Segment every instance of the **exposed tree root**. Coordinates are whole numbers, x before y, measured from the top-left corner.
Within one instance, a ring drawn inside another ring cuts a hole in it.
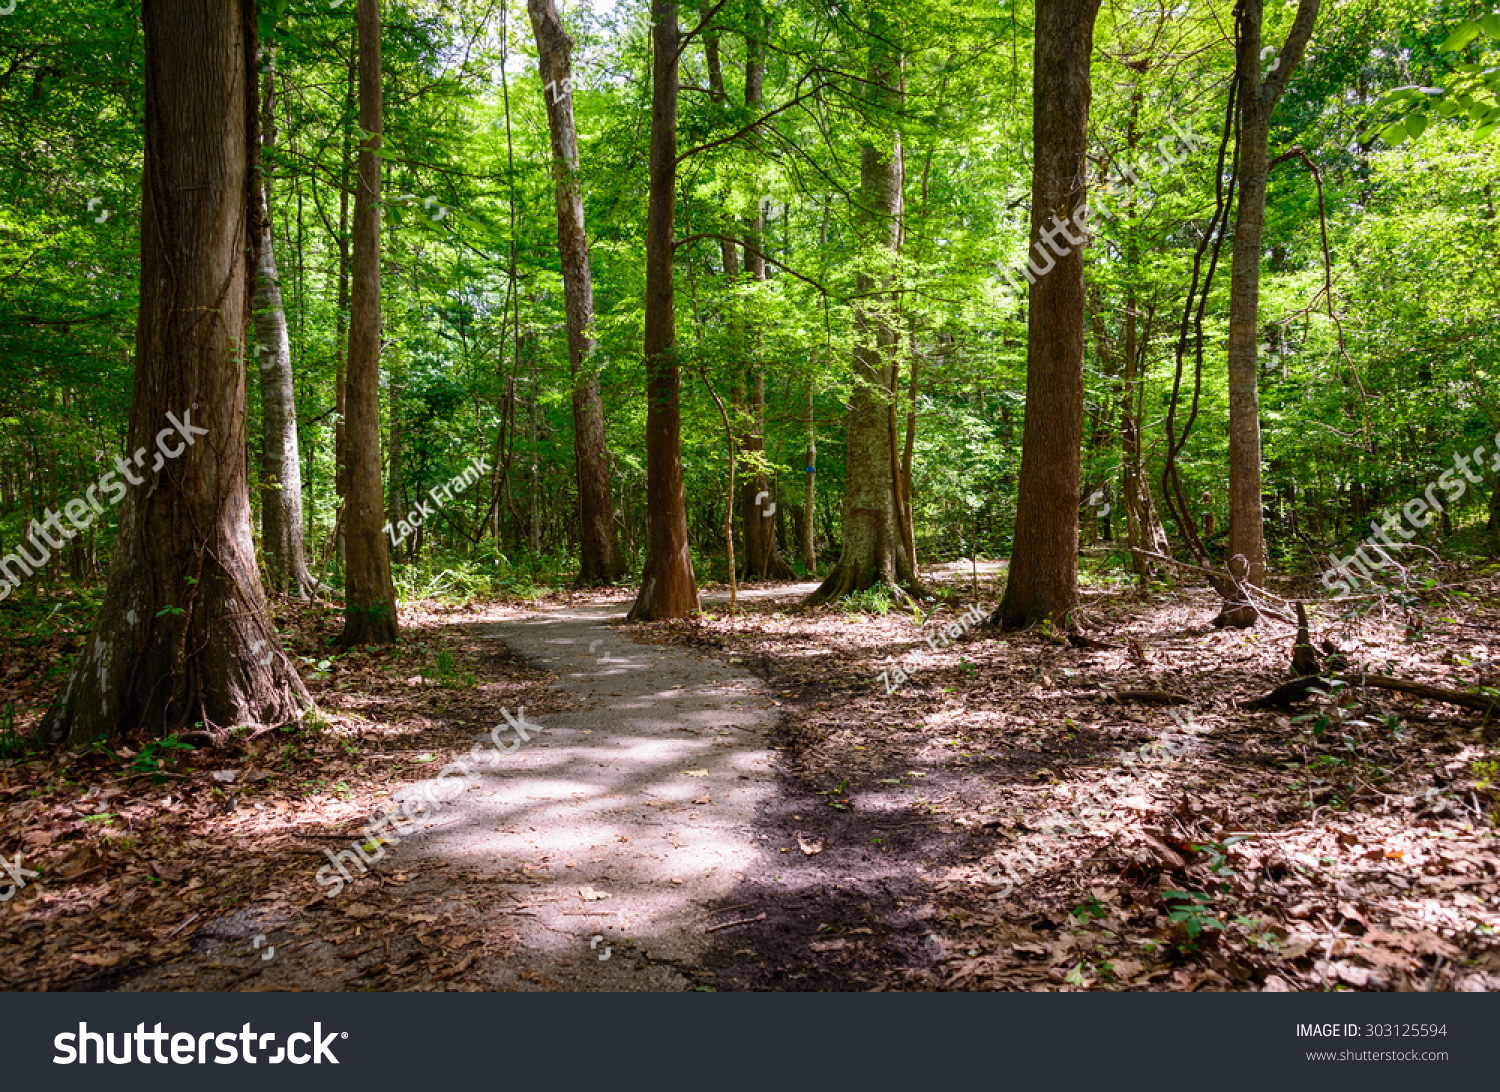
[[[1335,680],[1353,686],[1371,687],[1410,694],[1414,696],[1458,706],[1483,713],[1500,715],[1500,699],[1430,685],[1388,676],[1358,673],[1347,673],[1329,677],[1303,677],[1284,684],[1263,697],[1239,704],[1241,709],[1286,708],[1297,702],[1306,700],[1314,689],[1327,690]]]

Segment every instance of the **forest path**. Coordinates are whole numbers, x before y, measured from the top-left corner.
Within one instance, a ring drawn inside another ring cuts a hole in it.
[[[705,929],[736,914],[713,916],[709,910],[734,889],[763,848],[755,827],[758,814],[776,791],[768,735],[777,714],[762,682],[742,669],[671,646],[638,644],[609,623],[621,619],[621,603],[547,609],[519,620],[486,624],[480,632],[556,673],[556,684],[573,706],[566,712],[527,717],[530,738],[511,754],[498,753],[486,736],[475,782],[396,852],[401,868],[418,872],[429,858],[470,873],[523,871],[507,907],[520,950],[502,961],[484,960],[480,978],[486,988],[559,988],[573,990],[670,990],[688,987],[698,957],[712,939]],[[508,725],[497,736],[509,748],[518,738]],[[395,795],[396,802],[424,790],[421,782]]]

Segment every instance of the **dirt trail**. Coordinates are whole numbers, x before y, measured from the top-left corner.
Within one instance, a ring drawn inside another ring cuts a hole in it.
[[[469,784],[456,777],[410,784],[391,795],[392,807],[422,794],[443,801],[341,895],[309,902],[307,889],[320,855],[285,884],[301,894],[269,893],[251,907],[198,927],[191,955],[114,985],[124,989],[279,989],[420,988],[616,990],[679,990],[710,979],[699,960],[715,937],[707,929],[739,915],[713,912],[767,849],[754,823],[776,791],[768,740],[777,712],[761,681],[744,670],[675,647],[638,644],[612,625],[625,611],[616,602],[544,610],[517,620],[485,624],[479,632],[552,671],[569,706],[565,712],[524,713],[525,742],[505,723],[494,737],[481,734]],[[438,967],[437,958],[478,942],[470,960]],[[331,852],[348,846],[329,838]]]
[[[708,910],[734,887],[758,852],[754,820],[775,789],[766,736],[775,712],[758,679],[734,668],[673,647],[639,645],[605,623],[620,618],[619,604],[559,609],[483,630],[520,654],[549,665],[574,709],[531,719],[545,728],[511,755],[494,754],[478,771],[480,780],[447,808],[401,862],[415,869],[429,856],[478,868],[511,868],[523,862],[551,878],[529,886],[526,900],[536,915],[519,917],[521,953],[508,963],[574,990],[678,989],[688,984],[684,974],[707,944]],[[507,747],[517,739],[510,729],[500,735]],[[398,794],[398,800],[422,789],[418,784]]]

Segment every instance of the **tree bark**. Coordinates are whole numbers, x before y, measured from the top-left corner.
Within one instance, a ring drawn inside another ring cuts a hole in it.
[[[805,415],[806,442],[804,471],[804,507],[801,519],[798,524],[799,540],[806,576],[815,578],[817,573],[816,532],[814,520],[816,508],[815,478],[816,474],[817,442],[814,410],[815,402],[814,381],[809,378]]]
[[[339,272],[336,324],[337,357],[335,381],[336,392],[335,437],[335,488],[340,501],[339,512],[342,517],[348,494],[348,466],[346,424],[347,402],[347,357],[351,262],[349,225],[350,177],[355,153],[350,138],[351,125],[343,124],[340,185],[340,214],[338,234]],[[350,44],[345,107],[346,119],[354,114],[357,104],[358,74],[358,45]],[[342,518],[336,518],[335,535],[336,552],[341,562],[347,557]]]
[[[877,298],[877,285],[889,281],[889,266],[898,246],[903,186],[899,137],[893,137],[881,148],[867,141],[861,146],[861,184],[856,203],[856,231],[865,251],[858,276],[854,319],[853,386],[847,429],[843,546],[840,559],[806,603],[815,605],[881,584],[909,591],[922,590],[897,525],[893,472],[896,462],[889,407],[899,337],[892,323],[893,304],[889,297]],[[901,57],[888,21],[877,9],[870,20],[870,91],[876,110],[898,107]]]
[[[290,343],[275,260],[270,171],[263,170],[264,215],[262,219],[259,266],[255,289],[254,318],[261,387],[263,435],[262,466],[262,550],[271,589],[306,600],[315,592],[316,584],[308,570],[304,539],[301,469]],[[262,150],[275,148],[274,62],[269,62],[263,75]]]
[[[571,93],[571,39],[566,35],[552,0],[528,0],[528,9],[538,45],[540,74],[550,130],[561,265],[566,311],[577,467],[581,569],[578,582],[583,585],[613,584],[624,573],[614,525],[607,438],[599,373],[591,361],[595,347],[592,280],[579,173],[579,153]]]
[[[393,644],[399,635],[384,507],[381,471],[379,393],[381,312],[381,160],[375,152],[381,147],[382,118],[381,53],[379,0],[357,0],[356,17],[359,39],[359,127],[371,136],[360,145],[355,192],[353,276],[346,402],[347,409],[348,485],[346,536],[345,622],[342,640],[344,646]]]
[[[42,729],[45,739],[72,745],[117,735],[143,740],[195,728],[214,735],[233,725],[274,726],[296,719],[312,702],[290,659],[281,652],[255,562],[246,457],[248,413],[245,370],[255,263],[260,234],[259,180],[254,169],[257,113],[255,5],[244,0],[207,4],[178,0],[145,0],[142,10],[145,90],[140,299],[127,457],[117,460],[120,508],[119,529],[103,606]],[[55,524],[69,540],[77,533]]]
[[[678,8],[675,0],[652,0],[653,36],[653,90],[648,219],[644,350],[647,373],[647,553],[640,592],[627,618],[632,622],[681,617],[700,609],[688,538],[680,444],[680,373],[675,344],[674,285],[674,222],[678,80]]]
[[[1263,0],[1238,0],[1236,11],[1238,34],[1237,67],[1239,114],[1237,181],[1238,198],[1233,246],[1228,347],[1230,474],[1230,525],[1228,569],[1241,582],[1259,586],[1264,582],[1266,560],[1262,490],[1257,351],[1260,266],[1269,163],[1269,136],[1272,112],[1303,54],[1315,24],[1320,0],[1302,0],[1286,43],[1274,60],[1261,58]],[[1263,80],[1262,73],[1266,65],[1272,66]],[[1249,608],[1249,622],[1254,620],[1253,608]]]
[[[1136,199],[1134,188],[1129,193],[1125,259],[1124,338],[1119,395],[1121,452],[1121,503],[1126,516],[1127,546],[1171,557],[1171,543],[1156,511],[1144,462],[1141,439],[1146,363],[1154,329],[1155,300],[1147,309],[1144,330],[1140,320],[1141,305],[1138,280],[1140,265],[1140,226],[1134,214]],[[1139,138],[1138,119],[1144,96],[1143,82],[1147,69],[1142,70],[1132,89],[1127,132],[1128,162],[1135,163]],[[1132,549],[1130,564],[1144,589],[1151,574],[1153,562]]]
[[[795,576],[779,551],[774,531],[774,511],[762,455],[765,450],[765,364],[762,352],[762,334],[758,318],[761,296],[752,297],[752,310],[742,328],[748,376],[744,406],[746,420],[741,504],[745,550],[744,579],[790,580]],[[765,14],[758,1],[750,0],[747,10],[745,77],[745,103],[748,114],[757,115],[762,111],[765,68]],[[764,217],[758,177],[752,177],[752,207],[745,221],[744,269],[756,284],[763,284],[767,276],[764,249]]]
[[[1009,629],[1045,622],[1066,629],[1077,600],[1078,515],[1080,495],[1085,310],[1083,249],[1068,224],[1086,203],[1086,134],[1091,91],[1089,76],[1094,24],[1100,0],[1037,0],[1033,76],[1033,127],[1034,157],[1029,260],[1046,269],[1029,288],[1027,393],[1015,532],[1005,594],[992,620]],[[1044,244],[1043,229],[1051,240],[1064,237],[1050,253]]]

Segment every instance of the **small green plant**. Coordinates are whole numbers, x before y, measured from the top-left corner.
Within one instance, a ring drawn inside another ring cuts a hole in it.
[[[162,740],[146,743],[134,757],[130,767],[135,772],[158,774],[179,757],[178,752],[196,750],[193,746],[178,739],[176,735],[171,735]],[[157,777],[157,784],[165,779]]]
[[[876,584],[864,590],[852,593],[843,599],[842,604],[844,610],[850,614],[868,613],[884,616],[896,605],[891,596],[889,588],[884,584]]]
[[[13,703],[7,702],[0,712],[0,760],[15,758],[24,754],[28,748],[16,731],[17,714]]]
[[[1098,898],[1092,896],[1084,903],[1070,912],[1081,925],[1089,921],[1101,919],[1107,916],[1107,911]]]
[[[1191,950],[1195,948],[1200,937],[1208,930],[1224,931],[1224,924],[1207,912],[1212,897],[1203,893],[1191,892],[1167,891],[1162,894],[1169,910],[1168,921],[1182,926],[1187,938],[1184,950]]]
[[[1240,842],[1246,840],[1246,836],[1231,836],[1222,841],[1203,844],[1193,844],[1189,847],[1195,852],[1208,854],[1208,864],[1210,872],[1223,876],[1233,876],[1236,870],[1229,856],[1230,848]]]
[[[332,663],[331,659],[315,660],[309,657],[299,657],[308,668],[308,677],[315,679],[322,679],[328,677]]]
[[[449,650],[441,650],[436,655],[434,663],[434,674],[441,688],[472,688],[478,683],[473,673],[460,673],[457,669],[455,658]]]
[[[1281,941],[1277,934],[1265,927],[1269,924],[1264,919],[1252,919],[1242,914],[1233,918],[1233,924],[1241,927],[1245,930],[1252,947],[1270,952],[1274,952],[1280,949]]]

